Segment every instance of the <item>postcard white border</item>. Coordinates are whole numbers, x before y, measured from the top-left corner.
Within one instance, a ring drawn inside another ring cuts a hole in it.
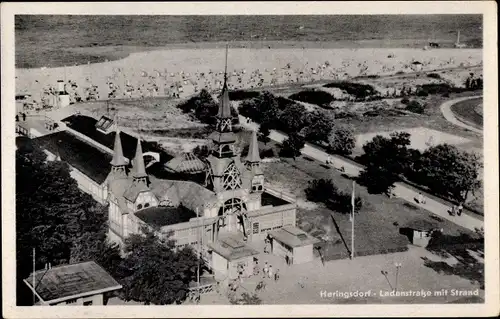
[[[162,3],[7,3],[1,3],[1,81],[2,179],[2,257],[3,315],[7,318],[78,318],[185,317],[259,317],[382,316],[386,317],[403,316],[476,316],[497,315],[499,311],[499,260],[498,151],[498,110],[497,36],[496,3],[492,1],[380,2],[206,2],[188,3],[184,2]],[[130,306],[76,307],[15,307],[15,232],[14,225],[15,193],[14,155],[15,149],[14,108],[14,14],[97,14],[101,15],[132,14],[206,15],[215,14],[250,14],[255,15],[278,14],[299,14],[303,15],[318,14],[483,14],[484,64],[484,117],[485,193],[485,257],[485,303],[465,305],[304,305],[220,306]]]

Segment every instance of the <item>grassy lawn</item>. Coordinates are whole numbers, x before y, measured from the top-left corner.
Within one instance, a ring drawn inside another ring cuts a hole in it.
[[[399,233],[399,228],[416,218],[432,222],[443,229],[444,234],[456,236],[462,233],[472,234],[471,232],[415,206],[400,199],[389,199],[382,195],[368,194],[364,187],[356,185],[356,194],[363,199],[363,207],[355,217],[355,251],[359,254],[372,254],[383,253],[390,249],[404,249],[409,242],[407,238]],[[348,252],[347,247],[351,247],[351,223],[348,216],[333,211],[321,205],[303,205],[299,205],[297,216],[297,226],[325,241],[318,245],[323,247],[323,254],[326,260],[336,258],[348,258]],[[336,170],[326,168],[318,162],[308,158],[300,157],[295,160],[291,159],[283,159],[278,163],[264,163],[264,170],[267,182],[271,185],[281,187],[295,194],[299,200],[305,201],[304,191],[309,181],[319,178],[331,178],[339,189],[347,192],[351,191],[352,181],[344,177]]]
[[[464,118],[467,122],[480,129],[483,127],[483,115],[478,112],[477,109],[478,105],[482,103],[482,98],[478,98],[476,99],[472,99],[463,101],[456,104],[452,106],[452,111],[457,115],[462,118]]]

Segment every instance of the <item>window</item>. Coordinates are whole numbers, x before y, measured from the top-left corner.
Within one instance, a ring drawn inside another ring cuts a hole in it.
[[[254,223],[253,224],[253,234],[258,234],[259,232],[259,224],[260,223],[256,222]]]
[[[143,205],[142,207],[142,204],[138,204],[137,207],[138,210],[142,209]]]
[[[145,203],[144,206],[144,208],[146,208],[150,206],[150,204],[149,203]]]
[[[83,306],[90,306],[94,303],[93,302],[92,300],[88,301],[83,302]]]
[[[72,304],[76,303],[77,300],[75,299],[70,300],[66,301],[66,304]]]

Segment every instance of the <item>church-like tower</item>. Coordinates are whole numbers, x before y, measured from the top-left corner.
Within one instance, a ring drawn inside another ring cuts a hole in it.
[[[220,97],[219,108],[216,118],[216,130],[209,136],[213,143],[211,153],[207,159],[210,165],[209,172],[207,176],[207,186],[211,187],[215,193],[239,189],[242,187],[241,174],[242,165],[238,154],[235,149],[236,137],[233,131],[231,109],[227,84],[227,47],[226,50],[226,69],[224,75],[224,82]]]

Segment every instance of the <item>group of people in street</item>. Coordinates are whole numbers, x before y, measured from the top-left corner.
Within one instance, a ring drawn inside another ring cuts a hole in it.
[[[459,202],[458,204],[453,204],[450,210],[448,211],[451,216],[461,216],[463,212],[463,202]],[[418,195],[415,199],[416,202],[420,204],[426,204],[426,199],[420,191]]]

